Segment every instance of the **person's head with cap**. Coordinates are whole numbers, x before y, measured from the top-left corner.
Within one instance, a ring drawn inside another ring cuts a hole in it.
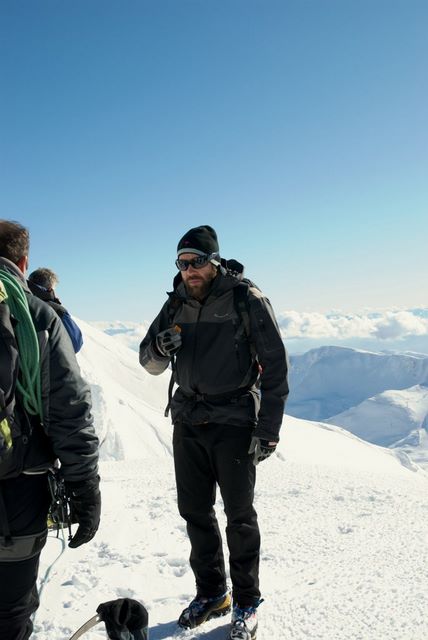
[[[216,232],[210,225],[203,225],[191,229],[185,233],[178,243],[176,266],[181,272],[182,278],[188,293],[197,299],[203,299],[207,294],[213,280],[217,274],[217,269],[220,263],[219,246]]]
[[[179,242],[177,248],[177,253],[178,257],[185,253],[193,253],[197,255],[209,255],[216,254],[217,258],[219,257],[219,246],[216,232],[210,225],[203,225],[191,229],[185,233]]]

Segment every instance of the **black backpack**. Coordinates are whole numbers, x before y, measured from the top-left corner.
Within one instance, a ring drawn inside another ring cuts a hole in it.
[[[248,299],[249,287],[259,289],[259,287],[252,281],[244,276],[244,267],[241,263],[234,259],[226,260],[221,257],[221,265],[225,270],[227,275],[237,278],[241,284],[234,288],[233,292],[235,309],[242,322],[247,339],[249,343],[252,356],[256,358],[256,352],[254,342],[251,335],[251,329],[249,311],[249,303]]]
[[[0,480],[18,476],[22,471],[28,443],[32,430],[30,419],[21,403],[17,398],[17,387],[20,368],[19,361],[19,348],[15,332],[16,320],[12,315],[7,301],[8,295],[0,274]]]

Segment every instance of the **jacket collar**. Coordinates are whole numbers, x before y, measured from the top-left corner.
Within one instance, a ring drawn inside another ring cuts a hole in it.
[[[208,294],[204,302],[205,303],[220,296],[238,285],[240,281],[240,279],[226,272],[224,268],[220,267],[217,275],[214,279]],[[168,293],[169,296],[176,296],[183,300],[194,300],[187,292],[180,272],[178,272],[174,279],[173,284],[174,290]]]
[[[27,284],[31,292],[39,298],[44,301],[49,302],[54,302],[58,304],[61,304],[60,300],[56,296],[54,290],[51,289],[49,290],[42,286],[35,283],[28,279]]]
[[[2,269],[6,271],[18,279],[20,283],[26,292],[30,292],[24,275],[17,266],[17,265],[8,259],[4,257],[0,256],[0,270]]]

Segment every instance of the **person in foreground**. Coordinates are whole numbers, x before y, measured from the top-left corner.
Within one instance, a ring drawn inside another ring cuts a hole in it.
[[[28,640],[34,627],[30,618],[40,604],[36,585],[40,553],[46,541],[49,504],[48,470],[59,460],[73,519],[79,525],[69,544],[73,549],[93,539],[99,525],[101,504],[98,470],[98,441],[92,423],[90,389],[81,376],[71,342],[58,315],[45,303],[30,293],[25,278],[28,263],[29,231],[18,223],[0,219],[0,636],[1,640]]]
[[[27,283],[32,293],[49,304],[54,309],[61,319],[71,339],[75,353],[78,353],[83,345],[83,338],[80,329],[56,295],[55,288],[58,282],[58,277],[51,269],[45,268],[38,268],[29,275]]]
[[[227,520],[226,534],[228,547],[233,606],[230,640],[253,640],[257,633],[257,609],[262,600],[259,585],[260,532],[253,504],[257,464],[271,455],[277,446],[288,389],[286,353],[270,303],[257,287],[228,270],[226,261],[220,259],[217,235],[212,227],[205,225],[188,230],[178,243],[176,265],[179,271],[174,280],[174,289],[140,345],[140,363],[150,374],[159,375],[172,363],[173,378],[178,388],[169,403],[174,427],[173,448],[179,512],[186,522],[191,546],[190,564],[196,578],[196,596],[179,616],[178,624],[185,628],[193,628],[209,619],[230,613],[232,601],[227,588],[221,536],[214,509],[216,485],[220,488]]]

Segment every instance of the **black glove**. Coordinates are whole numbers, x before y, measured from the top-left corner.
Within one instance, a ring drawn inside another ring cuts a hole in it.
[[[247,453],[253,454],[253,462],[255,466],[260,462],[265,460],[275,452],[277,444],[277,442],[270,441],[256,437],[253,437],[251,441],[250,447]]]
[[[180,327],[176,326],[175,327],[167,329],[159,333],[156,337],[156,347],[160,354],[167,357],[170,357],[176,353],[180,349],[182,342],[180,331]]]
[[[71,548],[76,548],[90,541],[94,536],[98,529],[101,511],[101,496],[99,488],[99,476],[89,479],[91,480],[74,482],[70,481],[65,481],[65,488],[70,504],[70,509],[71,521],[79,524],[77,531],[71,539],[68,546]]]
[[[104,621],[107,633],[110,640],[147,640],[148,636],[148,613],[145,607],[137,601],[129,598],[124,598],[100,604],[96,610],[102,621]]]

